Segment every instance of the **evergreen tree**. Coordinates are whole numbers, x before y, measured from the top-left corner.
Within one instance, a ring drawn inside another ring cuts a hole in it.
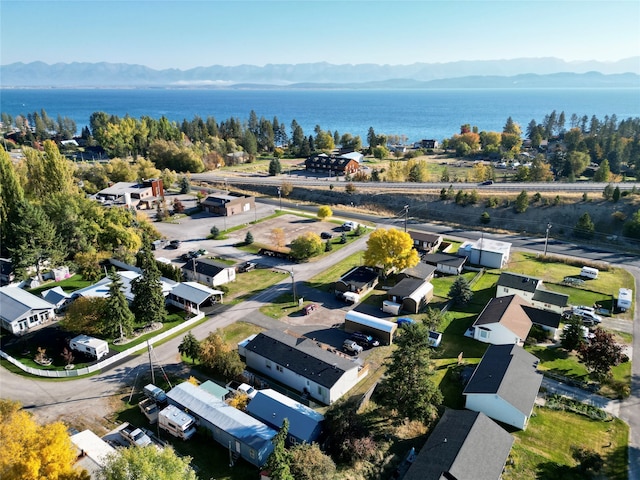
[[[280,174],[282,170],[282,167],[279,159],[277,158],[272,158],[269,164],[269,175],[271,176],[275,176]]]
[[[123,285],[120,277],[112,267],[108,276],[111,281],[109,288],[109,294],[105,303],[103,322],[104,326],[103,331],[114,338],[117,336],[120,338],[124,338],[132,334],[134,322],[134,316],[129,307],[128,302],[122,290]]]
[[[266,463],[266,469],[269,473],[269,477],[275,480],[295,480],[290,470],[291,459],[289,453],[285,447],[285,443],[289,428],[289,422],[286,417],[279,432],[273,437],[272,441],[274,448]]]
[[[200,344],[194,335],[190,331],[184,336],[182,341],[178,347],[179,353],[188,357],[192,359],[192,363],[199,359],[201,350]]]
[[[620,188],[617,186],[616,186],[613,192],[612,199],[613,202],[616,203],[619,201],[621,194]]]
[[[523,190],[518,196],[516,200],[514,208],[517,213],[523,213],[527,210],[529,203],[528,196],[527,192]]]
[[[162,286],[159,269],[149,245],[147,243],[141,251],[141,264],[142,274],[132,281],[131,291],[134,296],[131,308],[135,315],[138,322],[143,325],[148,325],[158,322],[162,322],[166,319],[167,313],[164,296],[162,290]]]
[[[180,192],[182,194],[186,194],[190,193],[191,189],[191,184],[189,179],[186,175],[181,177],[180,178],[179,182]]]
[[[595,228],[594,224],[592,221],[588,212],[585,212],[579,219],[574,228],[574,236],[585,239],[590,239],[594,236]]]
[[[250,245],[254,243],[254,238],[251,232],[249,231],[248,231],[245,237],[244,243],[247,245]]]
[[[595,173],[593,179],[596,182],[607,182],[610,180],[611,174],[609,163],[607,159],[604,159]]]
[[[582,321],[578,316],[572,315],[567,321],[561,335],[561,347],[569,351],[578,350],[584,342],[582,327]]]
[[[459,276],[454,282],[451,286],[448,295],[453,301],[457,305],[464,305],[468,303],[471,299],[473,295],[471,288],[468,281],[463,277]]]
[[[390,363],[387,367],[382,387],[384,394],[380,397],[382,402],[390,408],[397,410],[400,416],[427,423],[437,415],[437,407],[442,401],[442,395],[433,379],[434,372],[429,345],[429,330],[423,323],[416,323],[408,326],[396,340],[396,348],[392,354]]]
[[[614,186],[613,188],[612,184],[608,184],[604,187],[603,192],[603,196],[606,200],[610,200],[613,198]]]

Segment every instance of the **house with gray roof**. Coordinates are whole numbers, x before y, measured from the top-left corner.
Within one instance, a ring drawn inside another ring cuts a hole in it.
[[[210,259],[199,257],[201,258],[194,258],[189,260],[182,269],[183,274],[186,280],[201,283],[210,287],[214,287],[235,281],[236,277],[236,271],[235,267]]]
[[[536,308],[551,311],[560,314],[568,307],[568,295],[547,290],[544,289],[542,280],[537,278],[510,272],[502,272],[498,280],[496,287],[496,297],[500,297],[514,294],[519,296],[531,303]]]
[[[377,284],[379,279],[379,275],[377,271],[370,267],[362,266],[358,266],[351,269],[338,280],[334,285],[335,296],[341,297],[346,292],[351,292],[362,296],[374,288]]]
[[[335,176],[351,174],[356,173],[360,167],[358,161],[348,157],[343,156],[329,155],[323,153],[310,156],[305,161],[305,167],[307,171],[315,173],[326,172],[331,176],[332,174]]]
[[[412,231],[408,231],[413,243],[414,248],[420,252],[432,253],[438,250],[439,247],[442,242],[442,236],[440,235],[426,232]]]
[[[54,305],[41,298],[26,291],[16,286],[5,286],[0,288],[0,323],[3,328],[13,334],[20,335],[27,333],[30,329],[43,324],[51,320],[54,316]]]
[[[194,282],[181,282],[172,289],[166,299],[166,303],[182,309],[195,315],[199,314],[203,306],[209,305],[214,302],[222,302],[224,292],[211,289],[201,284]]]
[[[526,429],[527,424],[533,410],[534,404],[539,391],[543,376],[537,369],[539,359],[517,345],[491,345],[486,351],[464,389],[465,407],[470,410],[481,412],[495,420],[519,429]]]
[[[184,382],[171,389],[167,394],[168,403],[186,411],[196,419],[199,426],[204,428],[212,435],[213,439],[229,451],[235,458],[240,457],[252,464],[259,467],[263,465],[273,450],[272,440],[277,432],[260,421],[241,411],[227,404],[223,401],[205,390],[188,382]]]
[[[328,406],[340,398],[364,378],[368,373],[368,368],[357,361],[338,353],[324,349],[314,340],[303,337],[294,337],[278,330],[270,330],[258,334],[243,347],[247,367],[275,380],[293,390],[304,394]]]
[[[290,445],[305,443],[309,444],[317,440],[322,430],[323,415],[308,407],[272,389],[265,389],[257,391],[255,397],[247,404],[246,412],[275,429],[279,429],[283,423],[284,419],[288,419],[289,423],[287,442]]]
[[[423,254],[421,261],[427,264],[435,266],[436,271],[441,273],[453,275],[459,275],[462,271],[467,259],[466,257],[455,256],[442,253]]]
[[[428,440],[420,450],[411,466],[404,477],[405,480],[500,480],[515,438],[483,413],[465,410],[457,410],[447,409],[429,436]]]
[[[58,313],[66,309],[67,306],[71,303],[72,299],[72,295],[65,292],[59,285],[55,287],[41,292],[42,298],[49,303],[53,305],[56,313]]]
[[[413,267],[407,267],[397,274],[397,279],[411,278],[418,279],[429,282],[435,275],[436,267],[423,262],[419,262],[418,264]]]

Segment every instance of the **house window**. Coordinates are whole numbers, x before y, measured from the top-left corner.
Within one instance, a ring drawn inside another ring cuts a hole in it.
[[[319,386],[318,385],[317,392],[318,390],[318,395],[322,395],[321,396],[324,394],[324,390],[323,387]]]
[[[250,458],[255,459],[256,457],[256,451],[254,449],[250,449],[249,452]]]
[[[266,367],[270,369],[271,369],[272,365],[270,360],[266,360]]]
[[[278,365],[277,364],[276,369],[277,371],[281,373],[283,372],[283,370],[282,366]]]
[[[489,332],[485,330],[480,330],[480,337],[485,339],[489,337]]]
[[[505,293],[509,293],[509,289],[505,287],[504,290]]]

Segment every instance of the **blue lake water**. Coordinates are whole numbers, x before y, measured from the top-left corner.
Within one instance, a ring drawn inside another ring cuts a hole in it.
[[[160,118],[164,116],[173,121],[191,120],[196,115],[205,119],[212,115],[218,122],[233,117],[246,121],[251,110],[271,120],[275,116],[288,127],[294,119],[301,125],[306,135],[313,134],[314,126],[319,125],[322,129],[360,135],[365,143],[369,126],[378,133],[404,135],[411,142],[426,138],[441,140],[459,132],[460,126],[467,123],[487,131],[501,131],[509,115],[525,129],[532,119],[541,122],[548,113],[565,111],[567,129],[572,114],[600,119],[615,114],[619,120],[631,117],[640,117],[640,89],[507,89],[371,90],[227,90],[179,89],[0,89],[0,110],[13,116],[45,110],[49,116],[55,118],[59,115],[73,119],[79,129],[89,124],[90,115],[97,111],[123,116]]]

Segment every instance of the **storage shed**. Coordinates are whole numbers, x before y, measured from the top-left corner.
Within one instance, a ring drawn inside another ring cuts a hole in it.
[[[357,331],[369,334],[373,336],[379,340],[381,344],[390,345],[397,327],[396,323],[392,322],[353,310],[350,310],[345,317],[345,332],[352,333]]]
[[[422,307],[426,306],[433,296],[433,284],[419,279],[411,278],[404,278],[388,291],[388,300],[402,305],[401,310],[415,314],[419,312]]]

